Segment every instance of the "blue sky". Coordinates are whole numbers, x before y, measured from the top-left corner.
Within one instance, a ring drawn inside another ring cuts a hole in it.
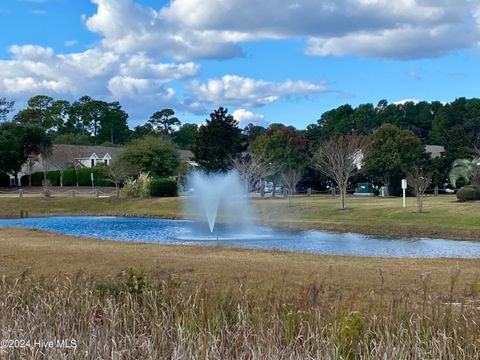
[[[382,98],[394,103],[406,99],[451,101],[458,97],[477,97],[480,72],[478,47],[480,40],[480,2],[473,1],[398,0],[394,2],[383,0],[317,0],[260,2],[251,0],[176,0],[170,1],[136,0],[5,0],[0,3],[0,96],[16,101],[20,109],[32,95],[47,94],[57,99],[73,100],[85,94],[109,101],[119,101],[129,113],[131,126],[145,122],[154,111],[167,107],[174,108],[183,122],[202,122],[215,107],[226,106],[244,126],[250,121],[262,124],[280,122],[302,128],[316,121],[322,112],[346,103],[355,105],[368,102],[375,104]]]

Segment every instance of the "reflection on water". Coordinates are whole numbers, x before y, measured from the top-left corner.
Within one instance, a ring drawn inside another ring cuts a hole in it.
[[[253,227],[249,229],[240,229],[230,226],[219,224],[215,227],[215,231],[212,235],[209,230],[208,224],[185,221],[144,218],[102,217],[58,217],[15,219],[0,219],[0,226],[31,228],[57,232],[72,235],[92,237],[104,239],[136,241],[141,242],[152,242],[166,244],[198,244],[270,249],[278,249],[299,252],[310,252],[330,254],[368,256],[409,257],[453,257],[480,258],[480,242],[444,240],[440,239],[395,239],[348,233],[334,233],[318,231],[294,232],[280,231],[265,227]]]

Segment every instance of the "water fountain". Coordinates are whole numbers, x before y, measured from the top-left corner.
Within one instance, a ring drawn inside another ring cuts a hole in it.
[[[250,230],[253,225],[253,212],[245,193],[245,187],[238,173],[234,170],[226,173],[207,173],[196,171],[190,174],[188,181],[188,187],[193,189],[193,194],[187,197],[184,203],[186,216],[190,219],[199,222],[207,222],[211,234],[214,233],[217,221],[220,220],[224,224],[234,225],[237,229]]]

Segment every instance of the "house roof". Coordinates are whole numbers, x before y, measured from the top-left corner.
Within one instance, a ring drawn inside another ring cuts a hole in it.
[[[52,148],[52,152],[50,158],[51,163],[57,166],[64,166],[65,164],[69,164],[73,165],[77,160],[88,159],[91,155],[96,154],[99,159],[102,159],[108,153],[114,161],[118,156],[124,149],[120,147],[92,146],[77,145],[61,144],[53,144]]]
[[[178,150],[180,159],[184,161],[189,161],[193,159],[193,153],[189,150]]]
[[[102,158],[108,153],[113,160],[116,160],[120,153],[124,151],[124,147],[91,146],[83,145],[53,144],[52,153],[51,157],[54,162],[67,158],[71,159],[67,162],[74,162],[75,159],[88,159],[91,155],[96,154],[98,158]],[[193,158],[193,153],[189,150],[178,150],[179,156],[182,161],[190,162]]]
[[[444,147],[440,145],[426,145],[425,148],[425,152],[430,155],[432,159],[439,158],[440,158],[445,151]]]

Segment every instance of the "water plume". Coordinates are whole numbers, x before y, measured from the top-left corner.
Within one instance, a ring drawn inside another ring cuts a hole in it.
[[[206,221],[209,227],[210,233],[214,233],[215,225],[218,220],[228,224],[234,224],[237,226],[247,226],[252,225],[252,210],[245,193],[245,186],[237,171],[233,170],[226,173],[206,173],[198,171],[193,172],[189,175],[187,183],[189,188],[193,189],[193,194],[187,197],[185,201],[185,211],[188,218],[197,221]]]

